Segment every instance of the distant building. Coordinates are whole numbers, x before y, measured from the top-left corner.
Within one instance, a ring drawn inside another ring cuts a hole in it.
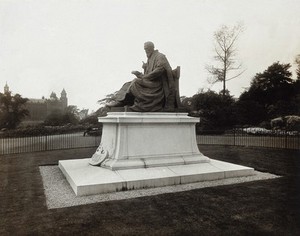
[[[26,108],[27,108],[29,112],[29,116],[24,119],[23,124],[29,124],[40,123],[44,121],[49,114],[56,112],[64,112],[68,105],[68,100],[66,92],[64,88],[59,99],[56,95],[56,93],[52,92],[49,99],[45,99],[43,96],[42,99],[29,98],[29,100],[26,104]]]
[[[79,111],[78,116],[79,119],[81,120],[87,117],[88,115],[88,113],[89,109],[81,109],[83,110]]]
[[[43,97],[41,99],[33,98],[27,98],[29,99],[25,105],[29,112],[29,116],[26,117],[22,123],[25,124],[36,124],[44,122],[47,116],[54,112],[64,112],[68,105],[68,100],[66,92],[64,88],[59,99],[56,94],[52,92],[49,99],[47,99]],[[4,87],[4,92],[9,92],[9,88],[7,84]]]
[[[7,81],[6,84],[4,87],[4,93],[5,93],[9,92],[9,88],[7,84]]]

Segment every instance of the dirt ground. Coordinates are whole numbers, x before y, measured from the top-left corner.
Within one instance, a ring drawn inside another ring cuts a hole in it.
[[[252,167],[259,171],[266,172],[283,176],[282,178],[231,185],[200,189],[189,191],[125,200],[105,202],[67,208],[47,210],[42,180],[39,171],[39,165],[57,165],[58,160],[65,159],[88,158],[94,153],[94,148],[77,149],[60,151],[42,152],[4,156],[0,156],[0,235],[300,235],[300,152],[296,150],[289,150],[207,145],[199,145],[200,150],[211,158]]]

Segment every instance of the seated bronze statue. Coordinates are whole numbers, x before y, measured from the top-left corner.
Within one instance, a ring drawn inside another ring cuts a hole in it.
[[[129,111],[144,112],[169,111],[173,111],[178,108],[180,103],[178,87],[178,82],[180,70],[180,66],[173,71],[165,55],[154,49],[154,45],[151,41],[144,44],[144,49],[148,58],[146,63],[143,62],[144,73],[136,71],[131,72],[137,77],[132,81],[125,83],[122,87],[116,94],[115,101],[105,105],[108,107],[122,107],[127,106]]]

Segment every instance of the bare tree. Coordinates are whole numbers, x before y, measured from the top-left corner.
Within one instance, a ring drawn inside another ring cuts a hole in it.
[[[236,56],[237,52],[236,43],[239,36],[243,31],[243,28],[241,24],[237,24],[236,26],[230,27],[222,24],[221,28],[214,33],[214,48],[215,54],[214,58],[216,62],[216,65],[206,65],[206,69],[211,75],[208,81],[213,84],[217,82],[223,82],[223,87],[222,92],[224,96],[226,92],[226,81],[236,78],[242,74],[246,70],[242,70],[242,64],[237,62]]]

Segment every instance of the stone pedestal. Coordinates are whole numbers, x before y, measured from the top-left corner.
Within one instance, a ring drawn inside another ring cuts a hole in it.
[[[210,159],[199,152],[196,141],[195,124],[200,120],[197,118],[188,117],[186,113],[147,113],[125,112],[110,112],[108,116],[99,118],[99,122],[103,122],[103,130],[101,143],[92,157],[88,159],[69,160],[59,161],[59,167],[77,196],[135,189],[181,184],[243,176],[254,175],[254,169],[242,166]]]
[[[178,165],[193,164],[199,163],[209,162],[209,159],[199,152],[196,141],[195,130],[195,124],[200,120],[197,118],[188,117],[186,113],[148,113],[126,112],[114,112],[105,117],[99,118],[99,122],[103,122],[103,130],[101,143],[92,158],[91,164],[101,164],[101,167],[113,170],[143,168]]]

